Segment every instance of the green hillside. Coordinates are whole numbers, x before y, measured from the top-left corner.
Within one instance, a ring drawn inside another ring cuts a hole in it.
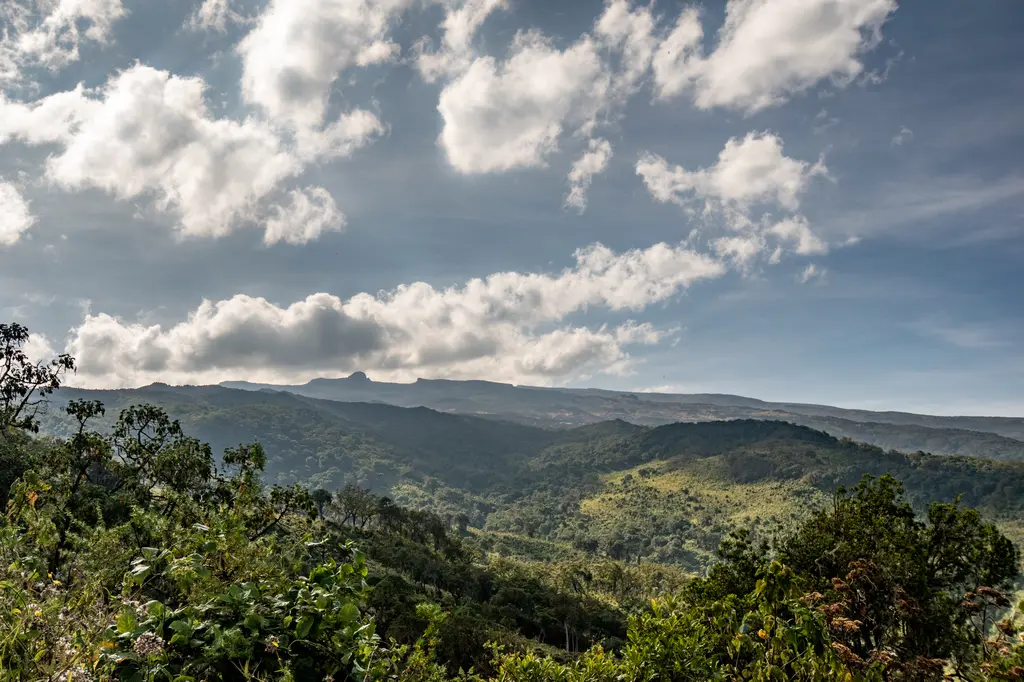
[[[241,442],[259,441],[269,454],[265,473],[272,483],[299,483],[333,490],[352,482],[413,508],[468,515],[472,527],[506,534],[506,539],[485,534],[485,545],[508,546],[507,534],[556,543],[558,547],[625,559],[645,559],[678,564],[690,571],[704,571],[720,541],[732,529],[746,524],[769,536],[805,517],[835,486],[856,484],[862,474],[892,473],[906,484],[908,499],[920,507],[932,500],[951,500],[959,496],[1012,526],[1024,502],[1024,464],[963,457],[900,453],[836,438],[819,431],[779,421],[738,420],[639,427],[620,420],[557,430],[417,408],[320,400],[279,392],[250,392],[217,387],[154,387],[116,391],[61,390],[43,423],[45,432],[66,434],[71,424],[59,415],[59,404],[74,399],[98,399],[108,406],[108,424],[119,408],[138,403],[158,404],[216,452]],[[527,551],[537,543],[520,543],[523,556],[551,556],[551,550]]]
[[[140,391],[51,393],[72,364],[31,365],[19,348],[28,337],[23,328],[0,326],[6,345],[0,363],[0,682],[196,682],[552,682],[794,680],[1010,682],[1024,676],[1024,624],[1009,595],[1020,585],[1020,550],[1004,531],[1021,528],[1022,465],[982,459],[889,452],[781,421],[744,420],[643,427],[617,420],[557,431],[412,408],[321,401],[278,393],[248,393],[213,387],[150,387]],[[37,415],[34,398],[55,398]],[[206,441],[228,445],[217,455]]]
[[[347,378],[315,379],[303,385],[273,385],[226,381],[223,386],[254,391],[284,391],[308,397],[349,402],[377,402],[405,407],[424,406],[444,412],[483,416],[540,426],[564,428],[617,419],[650,426],[682,422],[747,419],[773,419],[804,425],[840,437],[847,437],[887,449],[976,456],[985,458],[1024,461],[1024,418],[946,417],[895,412],[877,412],[798,403],[774,403],[735,395],[638,393],[593,389],[544,388],[480,381],[420,380],[407,384],[370,381],[361,371]]]

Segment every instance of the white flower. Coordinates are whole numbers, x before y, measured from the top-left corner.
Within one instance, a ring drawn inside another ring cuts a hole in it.
[[[146,632],[139,636],[133,644],[133,651],[138,655],[142,657],[148,658],[160,655],[164,650],[164,643],[162,639],[154,633]]]

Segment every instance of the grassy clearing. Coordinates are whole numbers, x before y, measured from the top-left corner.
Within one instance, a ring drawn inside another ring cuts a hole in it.
[[[604,476],[602,480],[604,490],[582,501],[579,508],[592,524],[609,532],[619,532],[628,538],[635,536],[642,545],[645,538],[655,538],[665,549],[654,548],[655,553],[670,556],[688,555],[698,563],[707,563],[719,542],[731,530],[744,526],[765,537],[786,529],[807,516],[810,511],[826,499],[821,492],[801,480],[737,483],[731,480],[726,463],[722,457],[709,457],[678,464],[671,461],[658,461]]]
[[[826,497],[820,491],[801,481],[768,481],[753,483],[736,483],[728,479],[728,471],[721,457],[711,457],[690,462],[678,468],[668,461],[660,461],[604,476],[605,490],[581,502],[581,512],[597,519],[631,514],[630,503],[644,502],[645,511],[654,511],[659,504],[678,505],[693,511],[691,522],[712,513],[718,518],[735,524],[749,522],[758,518],[779,520],[804,517],[810,509],[825,501]]]

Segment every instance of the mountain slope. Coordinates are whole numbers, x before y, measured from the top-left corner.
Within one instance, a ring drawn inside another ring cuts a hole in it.
[[[279,483],[298,481],[336,491],[350,481],[389,495],[403,505],[468,516],[471,525],[491,532],[496,543],[501,533],[578,549],[674,562],[694,570],[702,568],[726,531],[748,520],[766,534],[786,528],[837,485],[852,485],[864,474],[892,473],[906,483],[909,498],[920,506],[934,499],[950,500],[962,494],[964,501],[1011,523],[1024,517],[1024,464],[955,456],[909,455],[835,438],[823,432],[776,420],[719,421],[646,427],[618,420],[559,430],[418,408],[319,400],[282,392],[242,391],[219,387],[182,387],[152,386],[137,390],[93,391],[62,389],[43,424],[48,433],[66,433],[71,425],[56,410],[69,399],[99,399],[108,406],[107,426],[121,407],[145,402],[159,405],[181,421],[186,432],[212,444],[215,450],[258,439],[268,451],[268,478]]]
[[[678,422],[744,419],[777,419],[811,427],[839,437],[849,437],[885,448],[1024,461],[1024,419],[979,417],[941,417],[895,412],[876,412],[797,403],[772,403],[736,395],[631,393],[594,389],[538,388],[477,381],[419,380],[411,385],[370,381],[362,372],[343,379],[316,379],[302,385],[288,386],[226,382],[223,386],[246,390],[285,391],[309,397],[340,401],[377,402],[409,407],[424,406],[441,411],[495,417],[537,425],[565,427],[614,419],[652,426]]]

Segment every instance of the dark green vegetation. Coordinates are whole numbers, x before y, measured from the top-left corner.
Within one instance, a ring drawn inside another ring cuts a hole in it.
[[[250,392],[217,387],[155,387],[118,391],[60,390],[49,413],[41,417],[45,433],[68,436],[75,424],[58,410],[69,400],[101,400],[111,415],[132,404],[156,404],[217,452],[240,442],[259,441],[269,453],[265,475],[269,482],[336,489],[352,482],[409,507],[468,517],[469,526],[486,532],[481,538],[484,548],[526,558],[569,558],[591,554],[632,561],[639,559],[673,563],[697,573],[705,569],[721,539],[733,528],[748,526],[766,535],[791,527],[838,485],[855,485],[862,474],[892,473],[906,483],[908,498],[920,511],[932,499],[951,499],[962,494],[965,503],[982,509],[1014,530],[1024,501],[1024,463],[885,451],[784,422],[748,420],[642,427],[619,421],[556,430],[416,408],[319,400],[281,392]],[[109,429],[113,419],[96,422]]]
[[[502,418],[540,426],[571,426],[618,419],[642,425],[741,419],[774,419],[801,425],[889,449],[975,456],[996,459],[1024,461],[1024,418],[942,417],[895,412],[875,412],[809,404],[773,403],[735,395],[630,393],[603,390],[523,387],[482,381],[419,380],[412,384],[396,384],[370,381],[363,373],[357,373],[345,379],[315,379],[303,385],[288,386],[227,382],[223,386],[251,390],[282,390],[308,397],[349,402],[377,402],[407,407],[426,406],[440,411]]]
[[[240,680],[494,680],[504,682],[699,680],[1024,680],[1023,618],[1009,606],[1021,559],[1015,544],[973,507],[1014,514],[1019,473],[1012,464],[888,453],[792,425],[753,421],[644,428],[614,422],[561,432],[383,406],[326,404],[278,395],[268,404],[226,392],[236,403],[216,409],[202,399],[178,404],[196,426],[216,424],[245,440],[266,431],[270,442],[228,446],[220,456],[157,405],[127,406],[111,419],[109,406],[58,390],[46,419],[61,437],[34,436],[33,401],[60,383],[72,360],[32,366],[21,351],[28,334],[22,327],[0,325],[0,503],[0,680]],[[687,564],[686,545],[746,524],[752,527],[723,535],[717,559],[702,578],[651,557]],[[313,442],[325,451],[309,450],[296,477],[316,485],[292,484],[278,443],[293,457]],[[362,488],[368,481],[415,500],[419,509]],[[736,509],[777,510],[773,523],[738,517]],[[546,561],[500,556],[496,551],[553,555]],[[905,479],[907,490],[892,476],[860,479],[860,473],[885,470]],[[480,533],[470,511],[493,530]],[[708,530],[703,515],[723,526]],[[848,480],[853,489],[829,490]]]

